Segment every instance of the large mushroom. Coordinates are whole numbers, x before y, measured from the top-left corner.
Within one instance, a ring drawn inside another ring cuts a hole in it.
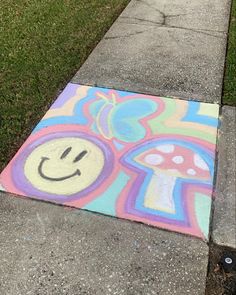
[[[160,144],[138,155],[135,160],[141,164],[153,170],[152,176],[147,188],[144,200],[144,205],[145,207],[170,213],[175,213],[175,203],[173,199],[176,180],[180,178],[187,180],[203,181],[208,182],[211,180],[211,174],[207,163],[198,153],[188,148],[175,144]]]

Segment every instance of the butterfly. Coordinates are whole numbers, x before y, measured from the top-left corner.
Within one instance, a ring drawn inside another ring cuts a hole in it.
[[[141,120],[155,112],[157,109],[157,105],[153,100],[147,99],[141,97],[132,99],[132,96],[129,96],[130,99],[125,100],[115,91],[111,91],[107,94],[99,92],[97,94],[97,100],[92,103],[89,108],[90,113],[93,118],[94,122],[92,125],[92,130],[97,133],[102,135],[105,139],[117,139],[123,142],[136,142],[144,138],[146,134],[146,129],[143,125]]]

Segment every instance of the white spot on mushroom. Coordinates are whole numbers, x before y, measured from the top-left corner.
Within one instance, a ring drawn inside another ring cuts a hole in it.
[[[188,169],[187,172],[188,175],[196,175],[196,171],[193,169]]]
[[[194,163],[196,166],[197,167],[203,170],[208,171],[209,171],[209,168],[205,161],[197,154],[194,154]]]
[[[172,161],[176,164],[180,164],[184,162],[184,158],[181,156],[176,156],[172,158]]]
[[[164,160],[164,159],[161,155],[155,154],[150,154],[146,156],[145,159],[144,159],[147,164],[152,165],[156,165],[161,164]]]
[[[165,153],[171,153],[173,152],[175,148],[174,145],[170,144],[164,144],[166,145],[161,145],[156,147],[157,150],[162,152]]]

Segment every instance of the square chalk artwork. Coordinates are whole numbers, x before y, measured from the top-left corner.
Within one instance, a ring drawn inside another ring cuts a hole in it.
[[[40,199],[140,222],[157,227],[198,237],[208,239],[209,224],[213,187],[215,152],[219,109],[218,105],[153,96],[69,83],[33,131],[29,137],[2,173],[0,179],[2,190],[27,197]]]

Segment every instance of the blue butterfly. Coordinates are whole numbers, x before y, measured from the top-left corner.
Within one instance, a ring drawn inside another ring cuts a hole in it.
[[[102,99],[97,100],[91,104],[89,109],[90,113],[94,119],[94,123],[92,126],[93,131],[100,134],[104,137],[108,139],[114,138],[124,142],[136,142],[144,138],[146,134],[146,130],[140,121],[142,119],[154,113],[157,109],[157,105],[154,101],[142,98],[138,99],[128,100],[120,103],[116,102],[115,94],[113,91],[112,95],[112,99],[111,99],[104,95],[101,95]]]

